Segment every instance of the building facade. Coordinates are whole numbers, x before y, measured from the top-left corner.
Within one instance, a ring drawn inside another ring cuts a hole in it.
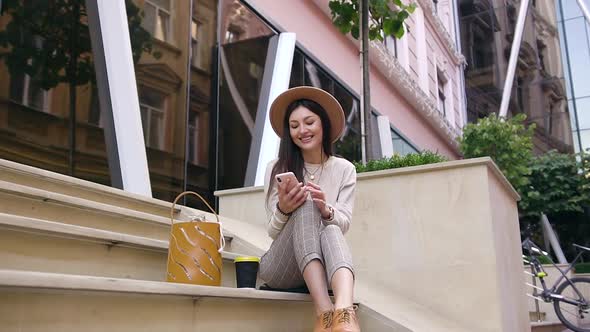
[[[320,87],[332,93],[343,105],[347,120],[345,135],[336,145],[336,153],[352,161],[361,160],[360,73],[357,41],[340,33],[332,24],[327,0],[300,1],[252,0],[136,0],[126,2],[139,104],[139,110],[148,163],[152,194],[158,199],[171,200],[182,190],[195,190],[213,199],[212,191],[249,185],[246,175],[260,129],[257,123],[269,73],[275,39],[283,33],[294,33],[296,37],[288,79],[290,87],[305,85]],[[34,1],[3,8],[0,22],[0,158],[6,159],[107,185],[112,185],[105,119],[97,92],[93,59],[99,50],[92,50],[85,2],[81,0],[66,8],[55,8],[52,2]],[[463,75],[464,59],[459,48],[457,5],[455,1],[417,0],[418,8],[407,21],[407,34],[400,40],[387,38],[385,42],[372,42],[370,47],[372,118],[375,123],[387,119],[394,152],[402,154],[423,150],[436,151],[453,159],[459,156],[456,139],[467,119]],[[381,146],[374,146],[366,156],[378,159],[383,153]],[[379,136],[378,131],[367,134]],[[55,20],[56,15],[65,19]]]
[[[556,11],[552,1],[538,1],[532,0],[527,14],[509,106],[509,114],[525,113],[529,123],[535,123],[534,149],[536,153],[542,153],[555,148],[563,153],[573,151],[570,122],[561,57]],[[462,49],[468,64],[465,72],[466,84],[468,120],[472,122],[493,112],[497,113],[500,107],[512,42],[517,19],[520,1],[476,0],[461,0],[458,5],[461,24],[461,39]]]
[[[584,151],[590,148],[590,43],[588,23],[583,15],[582,11],[576,0],[559,0],[555,2],[558,20],[558,26],[562,48],[562,56],[564,71],[565,83],[568,99],[567,101],[571,116],[572,132],[574,145],[576,152]]]

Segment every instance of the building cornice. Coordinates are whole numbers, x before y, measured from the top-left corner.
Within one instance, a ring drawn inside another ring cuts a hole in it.
[[[445,47],[450,56],[451,59],[455,65],[463,65],[467,63],[463,55],[458,51],[454,41],[452,37],[445,27],[441,20],[436,13],[434,7],[432,0],[415,0],[423,11],[427,20],[434,26],[436,33],[441,37],[442,43]]]
[[[419,115],[427,121],[445,141],[447,145],[451,147],[454,152],[459,153],[457,138],[461,135],[460,130],[451,124],[441,115],[432,99],[428,97],[421,87],[411,77],[395,57],[393,57],[382,43],[373,41],[372,40],[369,54],[370,62],[377,67],[382,74],[386,77],[388,81],[404,98],[416,111]]]

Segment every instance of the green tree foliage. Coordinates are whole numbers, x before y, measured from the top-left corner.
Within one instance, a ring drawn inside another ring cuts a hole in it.
[[[17,75],[28,74],[39,86],[47,90],[56,86],[60,83],[67,83],[73,86],[84,85],[94,80],[94,69],[89,31],[87,26],[88,18],[84,0],[3,0],[3,15],[9,14],[12,18],[4,30],[0,31],[0,46],[6,50],[0,53],[0,59],[4,60],[11,75]],[[152,52],[151,35],[141,27],[141,17],[139,8],[131,1],[127,0],[126,6],[132,43],[133,57],[136,63],[143,52]]]
[[[430,151],[426,150],[418,153],[412,153],[402,156],[396,154],[389,158],[385,158],[376,160],[370,160],[364,166],[362,163],[356,162],[354,164],[358,173],[405,167],[415,166],[449,161],[446,157]]]
[[[526,116],[523,114],[519,114],[509,119],[503,120],[497,117],[493,112],[488,117],[480,119],[477,123],[471,123],[465,126],[463,130],[463,135],[459,138],[460,150],[465,158],[472,158],[488,156],[492,158],[509,181],[519,193],[529,182],[529,176],[531,173],[531,168],[530,163],[533,157],[532,149],[533,147],[532,139],[534,132],[534,123],[526,127],[524,123]]]
[[[414,10],[416,7],[414,3],[408,5],[404,5],[401,0],[368,0],[370,17],[369,24],[369,39],[383,41],[385,36],[394,36],[399,39],[405,34],[404,22]],[[330,0],[329,5],[334,25],[344,34],[350,33],[355,39],[359,39],[360,27],[359,23],[360,11],[359,0]]]
[[[578,155],[563,154],[551,151],[546,154],[534,157],[532,153],[532,139],[534,132],[534,124],[527,127],[524,124],[525,116],[521,114],[504,121],[492,114],[486,118],[481,119],[475,124],[468,124],[464,129],[463,136],[459,138],[460,149],[465,158],[488,156],[492,158],[521,196],[519,207],[521,229],[529,229],[539,242],[542,238],[540,230],[539,218],[542,213],[546,214],[549,220],[558,234],[566,257],[573,258],[574,252],[568,244],[575,243],[590,245],[590,156],[588,152]]]
[[[584,208],[590,206],[590,179],[588,171],[588,154],[580,155],[561,154],[555,151],[551,151],[543,155],[533,158],[530,165],[532,173],[529,177],[529,184],[522,189],[522,198],[519,206],[523,217],[538,217],[543,213],[549,215],[563,212],[584,213]]]

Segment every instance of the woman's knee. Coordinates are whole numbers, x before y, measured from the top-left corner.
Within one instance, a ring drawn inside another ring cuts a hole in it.
[[[319,213],[319,211],[312,200],[308,199],[306,199],[303,204],[300,205],[293,213],[294,216],[303,215],[301,214],[309,213],[313,210],[317,210]]]
[[[321,235],[323,236],[327,236],[332,234],[335,235],[339,236],[343,236],[342,230],[341,230],[339,226],[333,224],[329,224],[331,225],[328,225],[322,230]]]

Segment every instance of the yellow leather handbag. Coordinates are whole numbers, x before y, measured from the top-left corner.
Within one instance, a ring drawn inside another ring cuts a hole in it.
[[[172,282],[216,286],[221,285],[222,261],[221,253],[225,244],[218,215],[212,207],[198,193],[187,191],[178,195],[171,206],[171,229],[168,254],[167,269],[167,281]],[[189,221],[174,221],[174,208],[179,199],[189,194],[198,196],[215,215],[216,221],[207,221],[204,216],[193,218]]]

